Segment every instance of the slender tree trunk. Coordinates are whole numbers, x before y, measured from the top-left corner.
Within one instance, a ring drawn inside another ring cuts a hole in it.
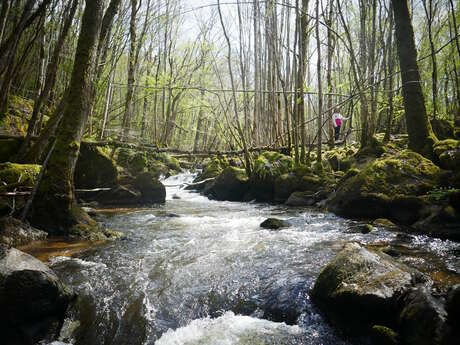
[[[259,39],[260,35],[259,20],[259,16],[260,12],[258,0],[254,0],[253,5],[253,15],[254,37],[254,97],[254,103],[253,126],[253,138],[254,146],[259,146],[259,125],[260,103],[260,95],[259,91],[260,81],[260,50]]]
[[[248,176],[252,175],[251,174],[251,163],[249,153],[247,146],[245,137],[243,132],[241,126],[238,116],[238,111],[234,80],[231,62],[231,44],[227,33],[225,27],[222,16],[220,4],[220,0],[218,0],[218,8],[219,16],[224,35],[226,40],[228,49],[227,56],[227,62],[229,71],[232,90],[232,94],[233,104],[235,119],[242,144],[244,152],[245,162],[245,168]]]
[[[138,4],[137,0],[131,0],[131,15],[129,33],[130,31],[130,47],[128,61],[128,78],[126,95],[125,100],[125,108],[122,125],[122,132],[121,141],[125,140],[128,136],[131,127],[132,111],[133,113],[132,104],[132,100],[134,91],[135,75],[135,67],[136,42],[136,20],[137,8]]]
[[[432,131],[431,126],[428,120],[425,105],[425,101],[420,82],[420,76],[417,61],[417,53],[415,45],[414,34],[407,1],[396,0],[392,0],[396,32],[396,37],[402,82],[402,90],[404,102],[405,114],[406,123],[409,137],[409,148],[429,158],[433,158],[433,144],[437,140]]]
[[[92,56],[94,52],[102,18],[103,0],[87,0],[83,16],[69,91],[65,102],[63,119],[56,138],[55,148],[51,156],[45,173],[33,203],[30,219],[32,224],[50,233],[63,235],[68,234],[71,228],[82,222],[90,223],[91,219],[77,206],[74,191],[74,171],[79,152],[82,134],[85,124],[85,110],[89,88],[89,74],[91,67]]]
[[[433,18],[435,14],[435,9],[433,9],[433,0],[428,0],[428,5],[426,0],[422,1],[427,20],[428,38],[430,46],[431,57],[432,67],[432,92],[433,114],[433,118],[436,118],[437,112],[437,96],[438,92],[437,63],[435,48],[433,39],[432,26],[433,22]]]
[[[391,131],[393,115],[393,88],[394,84],[393,80],[394,68],[394,59],[393,34],[393,28],[394,24],[392,4],[390,4],[389,14],[389,31],[387,48],[388,54],[388,109],[386,129],[384,138],[384,142],[388,142],[391,137]]]
[[[317,129],[317,167],[320,172],[322,169],[322,123],[323,101],[322,83],[321,70],[321,45],[319,29],[319,0],[316,0],[316,22],[315,29],[316,33],[317,49],[317,67],[318,89],[318,106]]]
[[[204,119],[203,103],[204,101],[204,90],[201,90],[200,105],[200,107],[198,117],[194,142],[194,151],[198,151],[199,150],[199,146],[200,134],[202,130],[202,126]]]

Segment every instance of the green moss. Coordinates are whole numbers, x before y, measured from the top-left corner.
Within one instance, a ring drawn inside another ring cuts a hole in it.
[[[202,172],[194,182],[198,182],[209,178],[217,177],[225,168],[229,166],[229,164],[226,158],[227,157],[223,157],[213,156],[210,160],[205,166]]]
[[[385,326],[379,325],[375,325],[373,326],[372,327],[372,344],[377,345],[397,345],[398,343],[398,335],[396,332],[389,328]]]
[[[439,160],[440,166],[446,169],[455,170],[460,169],[460,141],[453,139],[449,139],[437,142],[434,146],[434,151],[436,155]]]
[[[35,182],[35,180],[38,175],[40,171],[41,166],[32,164],[23,164],[9,163],[10,162],[0,164],[0,181],[9,184],[21,182],[25,185],[32,186]]]
[[[254,162],[253,171],[253,175],[258,178],[262,180],[269,178],[274,178],[280,176],[289,172],[294,169],[294,160],[290,156],[286,156],[280,153],[276,152],[266,151],[259,155]]]

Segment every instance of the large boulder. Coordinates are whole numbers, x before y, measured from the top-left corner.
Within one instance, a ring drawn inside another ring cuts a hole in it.
[[[310,169],[303,167],[297,169],[292,172],[280,175],[273,181],[273,200],[277,202],[284,202],[295,192],[306,192],[315,193],[322,189],[327,182],[325,178],[312,173]]]
[[[228,161],[225,157],[219,156],[213,156],[204,166],[200,174],[193,180],[193,184],[185,188],[188,190],[193,190],[202,191],[209,188],[212,184],[214,179],[221,174],[224,169],[230,166]],[[204,183],[198,183],[202,181]]]
[[[404,308],[400,314],[399,326],[400,332],[400,336],[404,343],[410,345],[427,345],[440,344],[443,337],[446,314],[442,301],[435,299],[426,288],[415,288],[408,292],[403,299]]]
[[[454,138],[454,124],[450,121],[445,119],[435,118],[430,121],[430,122],[434,133],[439,140],[451,139]]]
[[[34,228],[27,224],[22,222],[17,219],[10,217],[4,217],[0,219],[0,243],[15,247],[27,244],[33,241],[46,239],[48,233]]]
[[[206,189],[205,194],[217,200],[242,201],[248,189],[248,178],[244,169],[242,169],[230,166],[224,169],[221,174],[217,177],[210,187]]]
[[[409,150],[404,150],[394,155],[377,159],[358,172],[352,175],[345,175],[336,192],[329,201],[330,210],[341,215],[352,218],[386,218],[404,224],[412,224],[420,218],[420,213],[425,204],[420,196],[424,195],[438,184],[441,170],[429,160],[416,153]]]
[[[145,172],[138,175],[135,179],[133,184],[136,189],[140,192],[141,196],[141,202],[149,204],[158,203],[164,203],[166,196],[166,190],[163,184],[155,177],[153,173]]]
[[[20,251],[0,244],[0,331],[2,335],[2,345],[17,344],[31,345],[43,339],[48,342],[57,336],[62,325],[67,308],[73,297],[71,290],[65,286],[51,270],[41,262],[31,256]]]
[[[439,160],[439,163],[442,168],[457,171],[460,169],[460,141],[453,139],[444,140],[437,142],[434,146],[434,151],[437,156]]]
[[[273,201],[275,193],[275,180],[283,175],[288,174],[294,170],[294,160],[289,156],[284,155],[278,152],[266,151],[262,153],[255,159],[252,172],[249,183],[250,184],[250,188],[247,199],[255,199],[258,201]],[[283,201],[287,199],[288,194]]]
[[[324,189],[321,189],[317,191],[312,191],[294,192],[290,195],[285,204],[289,206],[311,206],[324,199],[328,197],[328,191]]]
[[[75,184],[76,188],[87,189],[106,187],[112,187],[117,184],[118,172],[114,162],[101,148],[82,142],[80,149],[80,153],[76,164],[75,173]]]
[[[414,285],[415,278],[421,276],[419,273],[395,261],[389,256],[381,252],[372,252],[354,243],[346,244],[342,251],[337,254],[321,272],[311,292],[311,296],[314,302],[320,307],[327,317],[347,332],[362,334],[368,332],[373,325],[393,326],[398,322],[399,308],[398,297]]]

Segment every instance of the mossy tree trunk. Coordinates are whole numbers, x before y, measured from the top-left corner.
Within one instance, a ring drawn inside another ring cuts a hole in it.
[[[422,92],[420,75],[417,63],[417,55],[412,24],[407,1],[405,0],[392,0],[394,15],[396,39],[401,72],[402,84],[406,123],[409,137],[409,148],[423,155],[428,158],[433,158],[433,143],[437,140],[432,131],[431,126],[428,121],[423,92]]]
[[[103,0],[86,0],[86,5],[83,15],[69,91],[65,103],[62,121],[57,133],[55,148],[52,154],[32,206],[31,219],[32,224],[53,234],[66,235],[71,228],[79,223],[84,219],[90,219],[76,205],[74,190],[74,171],[79,152],[81,139],[86,120],[85,115],[85,109],[87,105],[89,88],[89,77],[93,52],[95,47],[102,17]]]

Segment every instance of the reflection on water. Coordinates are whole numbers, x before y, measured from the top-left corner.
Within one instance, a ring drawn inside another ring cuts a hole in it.
[[[87,345],[94,344],[188,344],[230,345],[236,344],[352,344],[342,340],[323,320],[309,301],[309,292],[320,270],[346,241],[357,241],[369,245],[389,246],[396,243],[396,234],[380,229],[366,235],[346,232],[347,228],[353,223],[330,214],[304,209],[289,209],[279,206],[211,201],[197,194],[185,191],[176,186],[168,188],[166,205],[118,212],[106,212],[98,216],[106,225],[126,233],[125,239],[87,250],[74,258],[58,256],[51,260],[53,267],[64,281],[75,288],[80,297],[74,309],[70,311],[63,329],[61,340],[67,343]],[[440,272],[450,277],[458,277],[460,266],[457,256],[450,254],[459,247],[454,243],[417,236],[407,245],[409,253],[404,259],[417,258],[419,266],[438,264]],[[289,220],[291,227],[278,231],[263,230],[258,225],[269,215]],[[176,185],[193,178],[189,174],[168,178],[167,184]]]

